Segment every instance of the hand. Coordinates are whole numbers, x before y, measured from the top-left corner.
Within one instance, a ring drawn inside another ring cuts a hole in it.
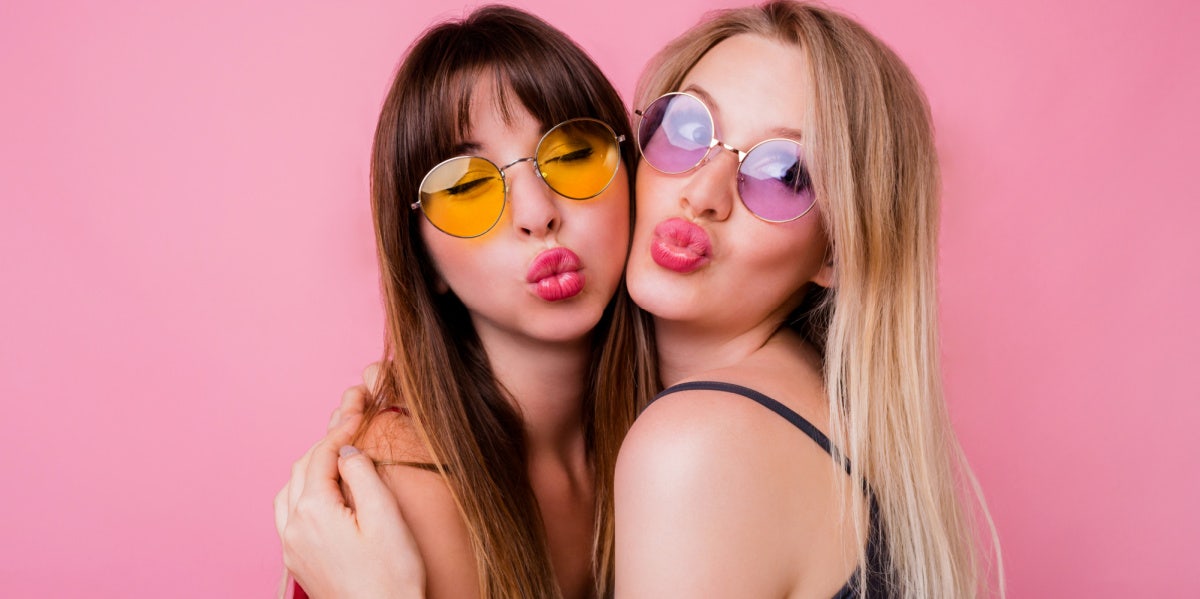
[[[347,389],[343,394],[340,406],[332,412],[328,427],[329,432],[344,422],[353,422],[356,427],[363,415],[367,402],[371,397],[377,383],[380,363],[376,362],[367,366],[362,373],[363,384]]]
[[[395,498],[378,475],[371,459],[347,444],[360,423],[366,388],[360,385],[347,391],[326,436],[293,465],[292,477],[275,498],[276,525],[283,545],[284,563],[288,570],[312,597],[424,597],[424,567],[412,535],[404,522]],[[356,501],[354,507],[348,504],[338,485],[339,474]],[[369,368],[364,374],[364,383],[373,387],[375,369]],[[397,560],[395,555],[408,555],[413,559]]]
[[[376,362],[365,368],[362,374],[363,383],[347,389],[342,395],[341,404],[332,412],[324,441],[336,449],[349,443],[354,433],[359,427],[368,400],[377,382],[380,364]],[[313,454],[319,443],[309,449],[292,467],[292,476],[276,496],[274,504],[277,532],[282,540],[290,513],[294,511],[297,502],[304,488],[305,474],[309,467]]]

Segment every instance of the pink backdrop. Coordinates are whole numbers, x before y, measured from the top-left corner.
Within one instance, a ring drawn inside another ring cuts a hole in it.
[[[407,44],[435,18],[462,14],[461,0],[408,8],[395,3],[295,3],[15,2],[0,9],[0,391],[4,403],[0,439],[0,576],[6,597],[264,596],[271,592],[280,566],[270,500],[360,367],[378,357],[382,327],[365,185],[369,140],[388,77]],[[886,39],[911,65],[932,99],[945,168],[942,276],[946,377],[956,426],[989,499],[1005,548],[1012,597],[1200,596],[1194,544],[1200,537],[1198,369],[1200,281],[1196,141],[1200,140],[1197,11],[1190,2],[1004,2],[848,0],[838,3]],[[532,0],[521,3],[575,36],[598,60],[627,98],[645,58],[709,8],[741,2],[699,1],[663,9],[641,0],[573,4]]]

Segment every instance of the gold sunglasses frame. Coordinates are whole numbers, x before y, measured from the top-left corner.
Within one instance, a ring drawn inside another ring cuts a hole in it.
[[[410,205],[411,210],[421,209],[421,213],[430,224],[443,233],[456,237],[466,239],[479,237],[491,231],[502,217],[507,205],[508,187],[505,171],[514,165],[534,161],[534,171],[539,180],[559,196],[576,201],[584,201],[598,196],[606,191],[620,170],[620,157],[608,180],[597,193],[584,197],[574,198],[561,193],[546,181],[541,169],[541,165],[537,163],[537,154],[545,141],[551,134],[563,127],[573,123],[590,122],[602,126],[615,142],[615,146],[619,154],[620,144],[626,140],[625,135],[618,135],[610,125],[598,119],[587,117],[580,117],[563,121],[548,130],[539,139],[533,156],[516,159],[502,167],[482,156],[460,155],[439,162],[426,173],[418,187],[418,200]],[[446,231],[431,219],[426,212],[420,198],[420,191],[430,176],[444,165],[465,158],[482,160],[495,168],[500,176],[504,192],[500,210],[492,224],[486,230],[474,235],[460,235]]]

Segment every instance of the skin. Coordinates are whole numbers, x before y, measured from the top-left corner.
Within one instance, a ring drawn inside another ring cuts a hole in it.
[[[361,422],[364,407],[378,376],[378,366],[372,365],[363,372],[364,384],[348,389],[343,395],[342,405],[332,415],[327,436],[317,443],[294,464],[291,478],[274,499],[276,524],[284,549],[285,567],[313,597],[388,597],[401,598],[425,596],[425,567],[411,530],[404,521],[395,497],[384,484],[370,458],[347,445]],[[331,556],[314,550],[324,545],[342,548]],[[285,578],[280,589],[280,596],[289,595],[291,581]],[[356,503],[342,495],[341,488],[352,490],[359,499]],[[371,572],[369,576],[354,576],[353,571],[366,568]],[[410,555],[411,559],[392,561],[398,555]],[[350,450],[339,458],[339,448]]]
[[[588,597],[592,584],[590,564],[595,494],[582,426],[581,407],[590,355],[590,336],[619,283],[629,239],[629,189],[623,165],[604,193],[584,201],[562,198],[538,179],[531,162],[507,170],[508,196],[504,214],[494,228],[478,238],[464,239],[448,236],[424,221],[421,232],[443,285],[466,304],[499,383],[512,395],[524,420],[531,485],[542,512],[554,570],[564,597]],[[368,473],[347,482],[351,495],[380,505],[379,492],[386,486],[409,527],[425,571],[425,595],[433,597],[477,596],[479,591],[468,533],[447,486],[436,473],[403,466],[380,467],[383,486],[372,484]],[[295,504],[303,505],[304,483],[297,494],[295,474],[281,495],[298,495],[295,501],[276,501],[277,526],[284,542],[285,560],[306,589],[309,581],[340,596],[337,579],[354,580],[354,597],[396,592],[396,584],[414,585],[411,573],[402,584],[396,575],[370,586],[373,579],[321,568],[318,563],[302,561],[302,556],[323,553],[318,535],[305,533],[303,526],[315,527],[323,508],[333,518],[341,507],[327,485],[311,492],[324,494],[302,526],[294,520]],[[466,152],[502,165],[534,154],[538,141],[551,124],[541,124],[518,103],[510,102],[510,120],[504,120],[493,80],[481,78],[473,90]],[[536,296],[525,279],[531,263],[542,251],[563,246],[579,255],[586,283],[581,294],[551,303]],[[379,461],[431,461],[407,417],[387,411],[372,421],[361,444],[364,453]],[[337,437],[337,426],[325,443],[297,463],[297,468],[323,480],[332,480],[333,446],[349,439]],[[363,560],[388,560],[388,552],[363,552]],[[362,409],[353,400],[346,409],[352,420]],[[354,454],[340,459],[342,471],[355,464]],[[365,396],[365,388],[346,393],[356,401]],[[361,516],[356,524],[361,532],[370,529]],[[396,526],[397,517],[390,513],[382,516]],[[355,486],[360,479],[368,481],[363,490]],[[293,566],[311,570],[302,576]],[[334,538],[358,539],[348,533]]]
[[[839,495],[836,477],[844,476],[820,447],[781,418],[747,399],[713,391],[684,391],[657,400],[635,423],[621,448],[616,481],[617,596],[622,597],[831,597],[855,571],[856,552],[865,539],[838,525],[840,510],[849,509],[849,484]],[[818,352],[781,325],[812,285],[835,285],[835,274],[818,207],[789,223],[768,223],[753,217],[736,195],[736,156],[715,151],[705,165],[682,174],[666,176],[642,164],[637,177],[638,216],[626,275],[632,297],[654,316],[662,380],[667,386],[690,380],[719,380],[747,386],[773,397],[826,432],[829,420]],[[750,35],[738,35],[716,45],[690,72],[681,87],[701,96],[712,111],[719,139],[744,150],[771,137],[797,137],[791,129],[810,122],[812,90],[805,54],[797,47]],[[711,261],[686,275],[657,266],[649,256],[654,227],[667,218],[683,218],[705,229],[712,243]],[[360,567],[355,574],[378,582],[377,590],[395,592],[384,573]],[[412,560],[396,560],[389,570],[412,566]]]
[[[716,391],[684,391],[657,400],[634,424],[622,447],[617,469],[617,595],[621,597],[721,597],[746,596],[831,597],[854,571],[856,537],[836,526],[838,512],[849,500],[837,494],[830,456],[779,416],[746,399]],[[747,386],[771,396],[824,430],[829,430],[819,353],[782,325],[812,285],[832,285],[833,266],[825,260],[829,247],[817,207],[799,220],[772,224],[756,218],[737,197],[737,155],[715,150],[706,164],[682,174],[668,176],[642,164],[637,178],[638,217],[627,272],[628,288],[635,301],[654,316],[662,377],[667,386],[690,380],[719,380]],[[702,98],[713,114],[717,137],[744,150],[767,138],[788,137],[805,142],[793,128],[808,122],[812,89],[805,56],[798,48],[748,34],[721,41],[694,66],[680,88]],[[650,258],[654,227],[668,218],[682,218],[703,228],[713,244],[709,262],[685,275],[659,266]]]

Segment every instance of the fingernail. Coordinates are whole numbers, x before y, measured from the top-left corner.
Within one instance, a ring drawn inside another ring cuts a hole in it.
[[[351,445],[343,445],[339,450],[339,456],[343,458],[359,454],[359,450],[355,447]]]
[[[339,408],[334,411],[331,416],[330,422],[330,426],[335,426],[341,422],[342,418],[341,409]]]

